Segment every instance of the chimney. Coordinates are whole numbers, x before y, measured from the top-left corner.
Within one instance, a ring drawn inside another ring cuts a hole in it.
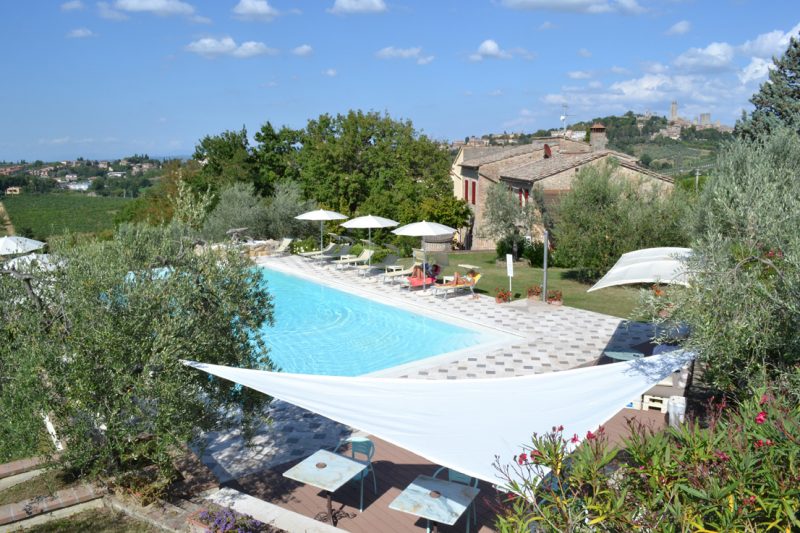
[[[607,142],[606,129],[604,125],[600,123],[596,123],[591,126],[590,131],[590,145],[593,151],[598,151],[606,149]]]

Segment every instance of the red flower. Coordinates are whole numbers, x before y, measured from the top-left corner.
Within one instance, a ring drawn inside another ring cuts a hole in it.
[[[587,440],[592,440],[596,439],[596,434],[591,431],[588,431],[586,437]]]
[[[764,442],[762,439],[758,439],[755,443],[754,445],[756,449],[760,448],[764,446]]]
[[[769,439],[766,439],[765,443],[763,443],[767,446],[771,446],[775,443]]]
[[[564,426],[563,425],[559,425],[557,429],[558,432],[563,432],[564,428]]]
[[[767,414],[765,411],[761,411],[755,418],[755,422],[760,425],[765,423],[765,422],[767,418]]]
[[[729,456],[724,452],[718,451],[714,454],[722,461],[728,461],[730,460],[730,456]]]
[[[523,464],[525,463],[527,459],[527,454],[525,453],[523,453],[519,455],[518,460],[518,464],[522,465]]]
[[[577,434],[575,433],[571,439],[571,442],[574,443],[578,443],[580,440]]]

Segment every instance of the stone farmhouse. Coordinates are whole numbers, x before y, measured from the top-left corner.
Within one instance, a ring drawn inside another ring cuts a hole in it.
[[[518,146],[463,147],[459,150],[450,172],[455,197],[466,200],[473,213],[470,225],[459,232],[461,243],[467,250],[493,249],[496,243],[482,234],[482,223],[484,219],[484,204],[488,188],[494,184],[502,184],[510,189],[518,197],[521,204],[533,201],[531,194],[535,187],[541,188],[546,206],[551,207],[558,204],[560,196],[570,191],[573,179],[582,168],[615,160],[618,165],[617,176],[645,185],[667,190],[674,185],[672,178],[639,166],[635,157],[606,148],[607,138],[603,124],[596,124],[591,127],[589,143],[558,137],[540,139],[531,144]],[[532,228],[534,236],[540,236],[543,228]]]

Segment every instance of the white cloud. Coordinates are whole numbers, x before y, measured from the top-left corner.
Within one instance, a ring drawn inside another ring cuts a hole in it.
[[[580,80],[581,79],[587,79],[591,78],[591,73],[590,73],[586,71],[571,71],[567,73],[567,74],[570,79]]]
[[[234,57],[243,58],[247,58],[262,55],[275,55],[279,52],[275,49],[267,47],[263,42],[248,41],[243,43],[231,53]]]
[[[666,35],[680,35],[688,33],[691,29],[691,23],[686,20],[682,20],[672,25],[666,32]]]
[[[375,53],[377,57],[383,59],[388,59],[399,58],[403,59],[410,58],[415,58],[419,57],[421,51],[421,47],[405,48],[397,48],[393,46],[389,46],[382,49]]]
[[[502,90],[500,89],[496,89],[494,90],[489,92],[488,95],[494,97],[498,97],[503,95],[504,94]]]
[[[744,84],[763,78],[767,75],[770,69],[775,67],[775,64],[770,60],[757,57],[752,57],[750,62],[738,75],[740,82]]]
[[[595,80],[588,83],[588,87],[594,89],[598,89],[603,87],[603,83],[599,81]]]
[[[538,28],[538,30],[543,31],[554,29],[557,27],[550,21],[544,21]]]
[[[658,74],[667,72],[669,69],[669,67],[659,62],[645,62],[642,66],[642,70],[647,73]]]
[[[267,0],[240,0],[238,4],[233,8],[233,12],[236,17],[243,20],[262,21],[271,21],[279,14],[278,10],[272,7]]]
[[[705,71],[722,70],[728,68],[734,58],[734,47],[727,43],[723,42],[714,42],[703,48],[691,48],[676,58],[674,62],[675,66],[688,71]]]
[[[277,54],[277,50],[267,47],[263,42],[249,41],[238,45],[232,37],[225,37],[218,39],[209,37],[200,39],[192,42],[184,48],[188,51],[200,55],[207,58],[212,58],[224,55],[228,55],[239,58],[247,58],[262,55],[273,55]]]
[[[377,13],[386,11],[387,7],[384,0],[335,0],[333,7],[329,11],[336,14],[365,13]]]
[[[739,51],[745,55],[764,58],[769,58],[782,55],[788,47],[790,38],[797,35],[800,30],[800,24],[798,24],[786,32],[776,30],[766,33],[758,35],[755,39],[747,41],[739,47]]]
[[[98,11],[98,15],[102,18],[109,20],[120,21],[125,20],[129,17],[123,13],[114,9],[106,2],[97,2],[96,4]]]
[[[511,55],[515,56],[520,57],[526,60],[534,60],[536,57],[536,53],[521,47],[515,47],[509,51]]]
[[[431,63],[435,58],[435,56],[431,55],[427,56],[417,58],[417,64],[422,65],[426,65]]]
[[[518,0],[502,0],[502,4],[506,7],[514,9],[527,10],[545,10],[567,12],[595,14],[614,12],[620,12],[636,14],[645,12],[645,9],[638,4],[637,0]]]
[[[299,56],[307,56],[313,53],[313,48],[307,44],[302,45],[298,46],[292,50],[292,54]]]
[[[208,17],[197,15],[192,15],[189,20],[194,23],[199,24],[211,24],[213,20]]]
[[[585,48],[580,48],[577,52],[578,55],[585,58],[589,58],[593,56],[592,55],[591,51]]]
[[[60,9],[64,11],[83,10],[85,6],[81,0],[71,0],[61,4]]]
[[[337,76],[337,72],[336,70],[332,68],[328,68],[322,72],[323,75],[329,77],[335,77]]]
[[[469,58],[472,61],[481,61],[487,58],[494,58],[507,59],[511,57],[510,53],[501,49],[497,42],[491,39],[487,39],[480,44],[476,53],[470,55]]]
[[[92,37],[96,35],[90,30],[86,28],[78,28],[72,30],[66,34],[66,38],[85,38]]]
[[[192,16],[195,12],[195,8],[191,5],[180,0],[116,0],[114,7],[119,10],[130,12],[146,12],[161,16],[177,15]]]
[[[612,73],[622,75],[629,74],[630,72],[629,70],[623,67],[619,66],[612,66],[610,70],[611,70]]]

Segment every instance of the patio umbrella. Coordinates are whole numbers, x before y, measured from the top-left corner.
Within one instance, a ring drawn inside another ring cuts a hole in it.
[[[45,246],[45,243],[35,240],[17,236],[8,236],[0,238],[0,255],[14,255],[28,253],[40,249]]]
[[[610,270],[592,287],[587,292],[593,291],[612,286],[627,284],[654,283],[689,285],[689,274],[686,261],[691,256],[691,248],[662,247],[638,250],[624,254]]]
[[[431,222],[421,221],[403,226],[392,231],[392,233],[400,236],[425,237],[432,237],[446,235],[451,235],[457,231],[449,226]],[[427,278],[427,273],[423,273],[423,290],[427,290],[425,282]],[[423,241],[422,247],[423,253],[423,267],[426,261],[426,254]]]
[[[371,245],[371,228],[385,228],[397,226],[399,223],[393,220],[386,218],[370,215],[355,218],[341,224],[341,226],[350,229],[368,229],[368,240]],[[368,260],[368,264],[371,265],[371,256]]]
[[[323,225],[324,221],[348,219],[348,217],[337,212],[320,209],[314,211],[310,211],[297,216],[294,218],[299,220],[318,221],[320,222],[320,250],[323,250]]]

